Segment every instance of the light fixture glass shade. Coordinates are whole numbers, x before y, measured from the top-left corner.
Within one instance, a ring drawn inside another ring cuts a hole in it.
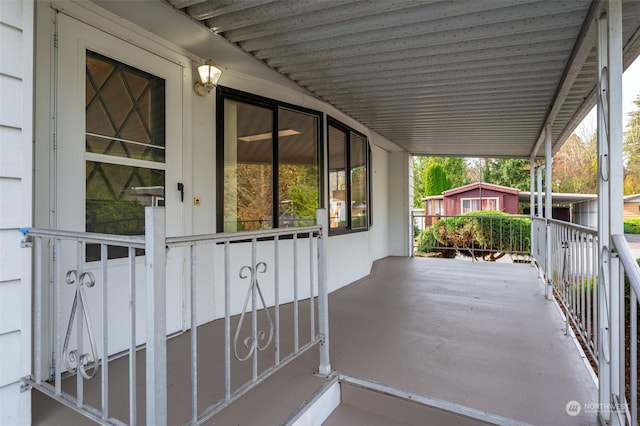
[[[198,67],[198,71],[200,76],[201,83],[206,87],[207,91],[211,91],[216,85],[222,73],[220,69],[214,66],[212,60],[207,60],[205,64]]]

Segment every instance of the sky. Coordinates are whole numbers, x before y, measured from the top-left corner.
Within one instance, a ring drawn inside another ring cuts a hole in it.
[[[629,120],[629,114],[637,108],[633,101],[640,95],[640,56],[627,69],[623,75],[623,120],[624,130],[627,131],[627,123]],[[596,107],[588,114],[576,130],[577,135],[584,139],[596,131]]]

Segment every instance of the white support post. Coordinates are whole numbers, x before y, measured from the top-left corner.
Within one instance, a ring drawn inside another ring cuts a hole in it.
[[[146,294],[146,423],[151,425],[166,426],[167,422],[166,323],[166,271],[165,210],[161,207],[146,207],[145,212],[145,242]]]
[[[537,245],[537,243],[535,240],[537,237],[533,224],[533,220],[535,216],[535,159],[532,155],[530,158],[530,219],[532,226],[530,226],[530,248],[531,254],[530,259],[531,266],[534,266],[535,264],[533,253],[534,249]]]
[[[326,209],[317,209],[317,224],[322,226],[321,233],[318,239],[318,320],[319,332],[322,336],[322,340],[320,343],[320,361],[318,374],[322,376],[329,376],[331,372],[329,349],[329,326],[328,303],[327,266],[327,244],[328,230],[327,213]]]
[[[610,399],[610,368],[609,307],[606,302],[610,294],[609,277],[605,276],[609,263],[609,245],[610,241],[609,216],[609,174],[608,147],[605,111],[607,105],[602,103],[608,102],[607,89],[607,82],[602,80],[603,74],[607,68],[607,18],[606,14],[598,18],[597,26],[598,32],[598,77],[599,81],[597,105],[597,141],[598,173],[597,177],[598,189],[598,226],[600,262],[598,301],[598,325],[601,344],[598,349],[599,367],[599,413],[602,423],[609,423],[611,418],[609,407]]]
[[[600,258],[599,325],[601,340],[599,351],[599,414],[601,421],[616,425],[625,424],[623,403],[625,390],[624,369],[624,286],[620,261],[617,255],[612,249],[612,235],[623,233],[623,155],[622,146],[623,134],[622,101],[622,8],[620,0],[611,0],[603,3],[603,8],[597,19],[598,38],[598,164],[598,221]]]
[[[543,214],[542,209],[543,202],[542,204],[542,173],[545,169],[545,165],[541,165],[543,166],[538,167],[537,172],[537,209],[536,213],[537,217],[542,218]]]
[[[552,215],[552,161],[552,135],[551,126],[548,122],[545,128],[545,209],[546,235],[546,278],[545,295],[548,300],[552,299],[553,271],[553,247],[551,223]]]
[[[533,156],[530,159],[530,219],[533,219],[535,216],[535,182],[536,178],[535,169],[535,160]]]

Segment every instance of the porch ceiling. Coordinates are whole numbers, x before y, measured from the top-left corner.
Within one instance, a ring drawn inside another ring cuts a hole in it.
[[[546,120],[552,119],[554,148],[558,148],[595,103],[596,69],[594,16],[601,2],[586,0],[472,0],[450,1],[422,0],[365,1],[351,0],[216,0],[165,0],[172,6],[317,96],[416,155],[482,156],[489,157],[530,157]],[[625,68],[640,53],[640,1],[623,0]]]

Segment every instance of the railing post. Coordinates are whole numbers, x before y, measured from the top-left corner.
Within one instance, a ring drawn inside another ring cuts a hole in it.
[[[327,214],[326,209],[317,209],[317,224],[322,227],[318,240],[318,321],[319,331],[322,336],[322,340],[320,343],[320,361],[318,374],[324,376],[329,376],[331,372],[329,349],[329,330],[328,297],[327,274],[327,241],[328,233]]]
[[[414,252],[415,248],[414,244],[415,240],[414,225],[415,227],[415,220],[413,208],[410,208],[410,239],[409,244],[410,242],[410,248],[409,257],[414,257]]]
[[[146,297],[146,424],[160,426],[166,426],[167,422],[166,326],[166,243],[165,226],[166,220],[164,207],[145,207],[145,241]]]
[[[546,278],[545,295],[548,300],[552,299],[552,290],[554,269],[553,262],[553,255],[552,226],[551,222],[552,216],[552,143],[552,133],[551,126],[548,122],[545,128],[545,211],[546,233]]]
[[[530,262],[531,266],[535,266],[534,251],[534,247],[537,243],[536,239],[536,235],[534,227],[535,207],[535,159],[533,155],[530,158],[530,212],[529,217],[531,226],[530,227]]]
[[[602,342],[599,371],[599,403],[601,420],[613,425],[624,424],[624,408],[620,406],[625,401],[624,300],[624,286],[620,261],[612,243],[612,234],[623,234],[623,160],[622,141],[623,137],[622,114],[622,75],[623,69],[622,46],[622,8],[620,0],[612,0],[605,2],[597,18],[598,76],[598,192],[599,196],[598,221],[599,241],[601,257],[600,288],[600,338]]]

